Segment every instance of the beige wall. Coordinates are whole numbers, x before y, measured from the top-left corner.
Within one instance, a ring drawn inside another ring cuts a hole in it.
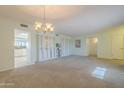
[[[104,58],[113,59],[112,54],[112,38],[113,36],[122,35],[124,36],[124,26],[118,26],[120,27],[111,28],[113,29],[106,30],[102,32],[97,33],[98,41],[98,57],[100,58]]]
[[[96,36],[98,38],[97,49],[97,57],[99,58],[114,59],[112,55],[112,37],[118,35],[123,35],[124,37],[124,25],[120,26],[109,29],[104,30],[100,32],[96,33],[92,35],[84,35],[77,37],[76,36],[73,40],[73,55],[88,56],[89,47],[88,38],[92,36]],[[75,43],[74,43],[76,39],[81,40],[81,48],[75,48]]]
[[[14,35],[13,30],[15,24],[5,19],[1,18],[0,19],[0,70],[4,70],[13,68],[14,64],[14,58],[13,60],[14,54],[13,47],[14,41],[13,40],[14,38],[13,33]]]
[[[30,44],[32,45],[31,49],[32,51],[30,52],[34,55],[31,55],[31,56],[32,60],[31,58],[32,64],[35,60],[36,62],[36,43],[35,36],[36,36],[33,30],[32,32],[30,26],[29,29],[24,29],[19,26],[19,24],[23,23],[24,22],[19,22],[11,20],[7,18],[0,17],[0,71],[4,70],[13,69],[14,67],[14,31],[16,28],[21,29],[28,31],[31,31],[31,37],[32,35],[31,39],[32,43]]]

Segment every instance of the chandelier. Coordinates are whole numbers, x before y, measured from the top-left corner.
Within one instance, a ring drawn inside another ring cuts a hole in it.
[[[43,10],[43,22],[35,22],[34,27],[35,25],[35,30],[39,32],[45,32],[43,33],[49,32],[53,32],[54,30],[54,28],[52,24],[47,22],[46,17],[46,7],[44,5]],[[41,14],[42,14],[42,13],[41,12]]]

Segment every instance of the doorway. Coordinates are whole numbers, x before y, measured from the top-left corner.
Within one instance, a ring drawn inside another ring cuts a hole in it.
[[[93,56],[97,57],[97,44],[98,40],[97,37],[89,37],[88,40],[88,56]]]
[[[16,68],[24,66],[29,65],[30,61],[30,36],[29,32],[17,29],[15,31],[15,36],[14,43],[15,41],[14,48],[14,53],[15,67]]]

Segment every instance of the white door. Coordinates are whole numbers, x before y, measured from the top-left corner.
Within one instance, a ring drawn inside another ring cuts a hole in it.
[[[38,46],[39,50],[38,48],[39,56],[39,61],[43,61],[44,57],[43,44],[43,36],[42,35],[38,35]]]
[[[113,36],[112,39],[112,53],[113,59],[124,59],[124,36],[122,35],[118,35],[120,36]]]
[[[44,35],[40,35],[39,38],[39,51],[40,49],[39,54],[39,61],[42,61],[47,60],[51,58],[51,53],[50,55],[51,49],[51,45],[50,47],[51,43],[50,45],[51,41],[51,38],[48,36]]]

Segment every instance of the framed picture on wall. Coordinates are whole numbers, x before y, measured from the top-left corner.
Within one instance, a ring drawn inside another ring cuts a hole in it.
[[[81,46],[81,41],[80,40],[76,40],[75,42],[75,46],[76,48],[80,48]]]

